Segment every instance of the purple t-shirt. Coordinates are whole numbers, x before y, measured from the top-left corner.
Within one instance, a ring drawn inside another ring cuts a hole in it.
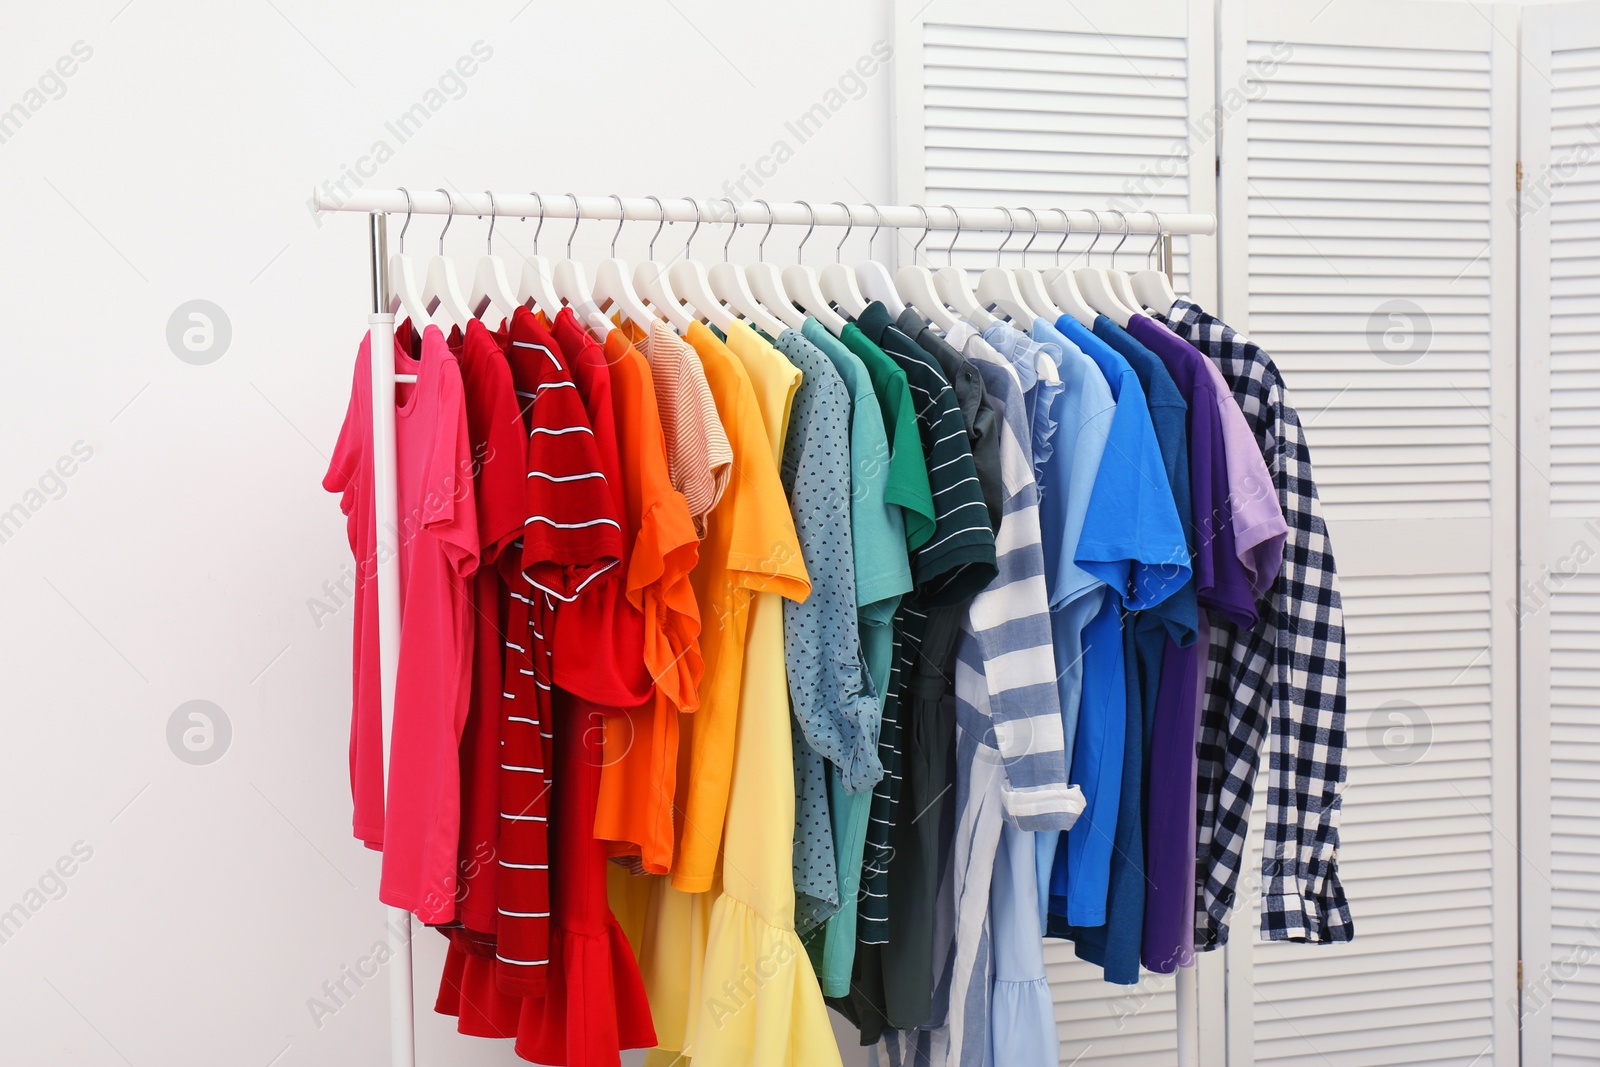
[[[1146,316],[1136,315],[1128,323],[1127,332],[1161,358],[1188,405],[1188,431],[1196,593],[1201,608],[1199,640],[1185,649],[1169,641],[1164,655],[1151,741],[1148,820],[1146,826],[1146,868],[1147,890],[1142,957],[1147,969],[1165,974],[1192,960],[1194,810],[1197,767],[1195,753],[1206,651],[1207,614],[1216,614],[1249,628],[1256,622],[1256,583],[1263,571],[1258,557],[1247,553],[1251,566],[1241,559],[1233,511],[1233,484],[1244,485],[1254,471],[1230,477],[1229,460],[1239,449],[1229,450],[1224,405],[1236,403],[1202,353]],[[1244,518],[1247,524],[1262,522],[1259,509],[1251,504]],[[1255,465],[1265,468],[1256,450]]]

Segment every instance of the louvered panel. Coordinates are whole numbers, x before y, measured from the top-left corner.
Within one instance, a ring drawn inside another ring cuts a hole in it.
[[[1549,998],[1556,1063],[1592,1063],[1600,1053],[1600,974],[1594,963],[1600,956],[1600,802],[1600,573],[1582,573],[1557,584],[1550,599],[1550,709],[1551,749],[1550,792],[1551,972],[1539,975],[1535,991]]]
[[[1076,6],[1043,0],[1005,0],[977,5],[961,0],[903,0],[896,11],[897,43],[897,194],[901,203],[1026,206],[1049,220],[1052,208],[1100,210],[1102,231],[1035,238],[1024,260],[1029,267],[1084,266],[1091,245],[1093,264],[1139,269],[1148,262],[1152,238],[1121,233],[1114,210],[1170,212],[1215,212],[1215,144],[1208,139],[1215,96],[1214,20],[1211,5],[1187,0],[1135,0],[1085,13]],[[1046,958],[1061,1036],[1062,1063],[1132,1067],[1174,1061],[1176,1046],[1173,979],[1149,975],[1135,987],[1110,986],[1098,968],[1077,959],[1068,943],[1046,941]],[[952,253],[950,231],[934,232],[917,251],[923,262],[939,267],[949,262],[975,275],[998,262],[1021,265],[1030,218],[1018,210],[1016,235],[963,230]],[[1177,237],[1173,241],[1175,288],[1214,302],[1216,239]],[[1205,1019],[1204,1040],[1221,1056],[1221,1018]]]
[[[1342,820],[1341,876],[1357,902],[1358,940],[1348,945],[1315,949],[1274,942],[1252,946],[1256,1064],[1318,1062],[1350,1067],[1385,1064],[1462,1063],[1485,1051],[1493,1033],[1486,1008],[1493,995],[1492,854],[1494,832],[1488,786],[1494,720],[1490,700],[1492,607],[1488,574],[1468,572],[1407,577],[1349,575],[1342,584],[1348,645],[1349,774]],[[1422,711],[1430,734],[1424,755],[1408,765],[1397,765],[1382,740],[1390,722],[1383,709],[1398,701]],[[1249,877],[1258,879],[1264,801],[1257,803]],[[1252,899],[1248,913],[1252,923],[1260,901]]]
[[[1523,1030],[1524,1060],[1568,1067],[1600,1061],[1600,782],[1600,340],[1600,167],[1594,159],[1600,140],[1600,4],[1589,2],[1530,9],[1525,20],[1524,49],[1528,69],[1522,96],[1524,183],[1519,200],[1522,237],[1524,456],[1535,476],[1524,479],[1523,571],[1518,604],[1524,638],[1524,788],[1523,847],[1533,876],[1525,879]]]
[[[1194,112],[1188,45],[1184,37],[998,26],[963,9],[961,18],[949,18],[940,11],[929,11],[923,26],[923,196],[928,204],[1025,205],[1039,211],[1052,207],[1146,209],[1171,212],[1196,210],[1190,198],[1190,162],[1186,149]],[[994,264],[1002,235],[965,233],[949,261],[975,272]],[[1190,240],[1174,239],[1174,272],[1180,292],[1190,286]],[[1052,266],[1059,237],[1036,241],[1028,265]],[[1062,249],[1061,263],[1073,262],[1091,246],[1091,234],[1072,236]],[[1120,264],[1139,264],[1150,243],[1146,237],[1124,244]],[[1108,252],[1118,239],[1115,215],[1106,215],[1106,232],[1095,252]],[[941,265],[942,236],[922,250]],[[1007,263],[1017,263],[1024,237],[1007,245]]]
[[[1222,242],[1229,311],[1277,361],[1304,426],[1340,572],[1347,642],[1347,782],[1343,796],[1339,866],[1358,934],[1350,945],[1306,946],[1257,940],[1266,778],[1258,779],[1245,880],[1254,898],[1237,904],[1229,951],[1229,1064],[1357,1065],[1503,1063],[1514,1059],[1515,1033],[1496,1018],[1515,976],[1514,799],[1498,770],[1514,750],[1515,633],[1503,603],[1514,582],[1514,423],[1497,426],[1514,392],[1514,234],[1504,205],[1515,162],[1505,28],[1465,4],[1348,0],[1335,4],[1245,0],[1223,6],[1224,49],[1236,32],[1235,56],[1220,72],[1248,101],[1223,148],[1221,202],[1243,232]],[[1418,351],[1384,346],[1395,299],[1419,307],[1428,342]]]
[[[1331,520],[1428,513],[1462,517],[1487,515],[1490,504],[1489,341],[1490,138],[1491,79],[1488,52],[1292,43],[1292,55],[1253,85],[1247,110],[1248,254],[1251,334],[1278,358],[1307,423],[1321,494]],[[1431,327],[1431,345],[1418,360],[1398,366],[1381,341],[1392,320],[1373,317],[1386,301],[1403,297],[1421,308]],[[1412,447],[1375,457],[1370,446],[1386,443],[1369,432],[1388,423],[1437,428],[1410,435]],[[1264,62],[1283,48],[1263,39],[1245,49],[1250,62]],[[1369,447],[1345,447],[1342,436]]]
[[[1550,473],[1552,515],[1588,516],[1600,513],[1600,335],[1595,332],[1600,326],[1600,227],[1600,160],[1596,160],[1596,123],[1600,121],[1600,49],[1578,49],[1553,53],[1550,111],[1552,159],[1560,163],[1548,172],[1551,250],[1550,281],[1552,349],[1550,393],[1551,458]]]

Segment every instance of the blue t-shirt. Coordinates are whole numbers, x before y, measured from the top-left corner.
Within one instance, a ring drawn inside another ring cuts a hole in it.
[[[1105,924],[1113,847],[1124,797],[1124,757],[1143,759],[1138,730],[1131,731],[1129,688],[1121,612],[1155,607],[1174,593],[1189,579],[1188,548],[1141,383],[1126,358],[1085,330],[1071,341],[1098,366],[1117,404],[1076,554],[1076,563],[1101,578],[1114,593],[1086,629],[1083,654],[1083,696],[1070,780],[1085,793],[1086,809],[1067,836],[1065,851],[1057,849],[1050,885],[1050,911],[1074,926],[1090,927]],[[1067,336],[1041,320],[1035,324],[1035,335],[1052,333],[1067,343]],[[1141,715],[1137,692],[1131,706],[1135,716]]]
[[[1097,927],[1071,928],[1060,922],[1049,932],[1074,939],[1077,956],[1102,967],[1107,981],[1123,984],[1138,983],[1146,892],[1143,796],[1148,773],[1157,691],[1169,638],[1180,646],[1194,643],[1198,619],[1192,575],[1179,590],[1155,607],[1135,614],[1124,630],[1124,652],[1129,712],[1125,731],[1121,796],[1110,867],[1106,924]],[[1127,359],[1142,385],[1178,515],[1192,544],[1186,428],[1187,403],[1160,359],[1103,315],[1096,323],[1100,338]],[[1096,337],[1074,320],[1065,317],[1056,324],[1063,334],[1076,342]]]

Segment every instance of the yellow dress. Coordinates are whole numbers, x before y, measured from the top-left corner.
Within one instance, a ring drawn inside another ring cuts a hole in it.
[[[841,1061],[817,978],[794,928],[793,827],[795,797],[789,704],[784,655],[782,604],[777,593],[759,593],[752,603],[730,800],[724,839],[722,892],[713,905],[701,979],[697,1021],[691,1036],[695,1067],[839,1067]],[[755,390],[768,431],[775,467],[780,466],[791,403],[801,380],[799,371],[744,323],[735,322],[726,343],[743,364]],[[789,514],[781,490],[771,506]],[[798,553],[797,539],[782,546]]]
[[[658,1047],[646,1057],[649,1067],[682,1066],[691,1055],[697,1065],[829,1067],[840,1062],[818,982],[793,927],[792,839],[794,792],[781,597],[804,600],[810,586],[778,471],[789,412],[800,373],[751,329],[739,322],[725,345],[696,323],[685,338],[699,352],[733,450],[739,493],[739,547],[728,564],[749,596],[744,610],[723,615],[724,625],[743,625],[743,657],[730,777],[719,842],[720,856],[709,892],[684,893],[664,879],[650,879],[647,891],[637,878],[613,874],[613,899],[628,898],[619,908],[625,930],[636,945],[657,1031]],[[691,804],[682,833],[686,845],[711,818],[695,819]],[[726,493],[708,521],[732,520]],[[707,628],[719,616],[702,608]]]

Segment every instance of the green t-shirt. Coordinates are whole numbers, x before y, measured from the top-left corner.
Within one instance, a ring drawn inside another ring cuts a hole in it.
[[[936,515],[913,402],[906,374],[892,358],[874,343],[853,323],[847,323],[838,339],[865,364],[881,410],[889,442],[889,471],[885,489],[885,499],[903,509],[906,546],[914,551],[929,541],[935,529]],[[811,323],[806,323],[806,336],[811,339]],[[816,329],[826,333],[818,323]]]

